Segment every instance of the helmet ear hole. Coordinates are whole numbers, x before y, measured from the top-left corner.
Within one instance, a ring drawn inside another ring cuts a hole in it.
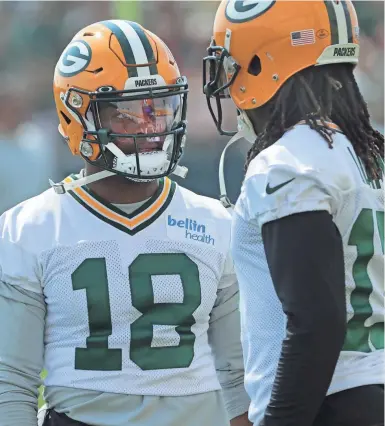
[[[260,74],[261,70],[261,62],[259,56],[255,55],[251,61],[248,68],[248,73],[254,76],[256,76]]]

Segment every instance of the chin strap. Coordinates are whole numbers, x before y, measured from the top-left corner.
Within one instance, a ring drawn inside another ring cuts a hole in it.
[[[219,198],[222,204],[225,208],[229,208],[234,206],[233,205],[227,195],[226,185],[225,178],[224,165],[225,155],[228,148],[235,142],[243,136],[238,137],[239,133],[238,133],[232,137],[228,142],[223,150],[220,158],[219,167],[219,182],[220,196]]]
[[[244,111],[239,111],[239,114],[237,118],[238,124],[237,123],[238,132],[229,140],[221,154],[219,165],[219,180],[220,196],[220,200],[222,204],[225,208],[233,208],[233,205],[228,197],[226,188],[224,166],[225,155],[227,150],[233,143],[242,138],[246,139],[246,140],[252,144],[256,140],[257,136],[254,130],[251,122]]]
[[[173,174],[182,178],[184,178],[186,177],[188,172],[188,168],[184,166],[180,166],[178,165],[172,174]]]
[[[63,182],[55,183],[49,178],[49,182],[51,186],[57,194],[63,194],[78,187],[83,186],[88,184],[105,178],[116,174],[110,171],[104,170],[97,173],[87,176],[81,178],[70,182]]]
[[[63,182],[55,183],[49,178],[49,182],[51,186],[58,195],[63,194],[78,187],[83,186],[110,176],[115,175],[115,173],[111,171],[104,170],[88,176],[83,176],[82,178],[68,182]],[[188,167],[180,166],[178,165],[172,174],[174,174],[182,178],[186,177],[188,171]]]

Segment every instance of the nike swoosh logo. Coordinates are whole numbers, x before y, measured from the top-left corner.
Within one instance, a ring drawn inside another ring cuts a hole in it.
[[[293,178],[289,180],[278,185],[272,187],[271,185],[270,187],[270,183],[267,184],[266,189],[266,193],[270,195],[272,194],[281,188],[294,180],[296,178]]]

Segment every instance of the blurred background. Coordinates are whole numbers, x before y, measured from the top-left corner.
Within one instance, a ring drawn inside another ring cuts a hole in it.
[[[83,161],[71,155],[57,129],[58,121],[55,110],[52,92],[52,82],[54,67],[62,51],[77,31],[90,23],[108,19],[125,19],[137,21],[162,38],[168,45],[176,58],[182,73],[188,77],[190,87],[188,117],[189,124],[187,148],[182,163],[191,169],[183,185],[204,195],[218,197],[219,193],[217,173],[220,154],[229,138],[218,135],[208,111],[202,91],[202,60],[211,37],[212,23],[219,1],[68,1],[0,1],[0,213],[25,199],[33,196],[49,187],[48,178],[58,182],[69,174],[81,169]],[[384,132],[384,1],[354,1],[360,22],[361,60],[356,72],[357,79],[369,106],[374,126]],[[231,147],[226,158],[227,181],[230,197],[234,202],[238,194],[243,176],[243,165],[248,146],[243,140]]]

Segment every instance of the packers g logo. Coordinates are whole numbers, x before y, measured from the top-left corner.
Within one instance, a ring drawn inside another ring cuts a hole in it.
[[[92,55],[90,46],[86,42],[82,41],[72,41],[67,47],[61,56],[59,60],[57,65],[59,74],[65,77],[70,77],[75,75],[86,69],[89,64],[91,60]]]
[[[274,4],[276,0],[267,1],[247,0],[229,0],[226,6],[225,13],[227,19],[231,22],[236,23],[240,23],[248,21],[253,19],[261,15],[271,8]]]

